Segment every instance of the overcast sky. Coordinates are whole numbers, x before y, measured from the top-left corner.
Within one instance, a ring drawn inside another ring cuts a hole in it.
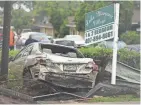
[[[27,8],[23,5],[21,5],[24,10],[28,12],[31,10]],[[18,4],[14,4],[13,7],[14,9],[18,9],[19,8]],[[0,7],[0,11],[3,11],[3,8]]]

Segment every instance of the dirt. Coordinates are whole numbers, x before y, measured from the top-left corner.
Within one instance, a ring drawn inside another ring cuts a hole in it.
[[[23,100],[11,98],[12,97],[8,97],[1,95],[0,96],[0,104],[31,104],[28,102]]]

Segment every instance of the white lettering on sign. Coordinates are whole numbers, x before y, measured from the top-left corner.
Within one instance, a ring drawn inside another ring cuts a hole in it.
[[[86,26],[88,26],[92,21],[94,26],[97,25],[103,24],[107,21],[105,20],[101,20],[99,19],[95,20],[94,21],[95,17],[91,15],[89,19],[87,20],[86,21]],[[111,18],[112,18],[114,17],[110,14],[105,12],[99,11],[96,12],[97,16],[96,18],[100,17],[101,16],[107,16]]]
[[[105,20],[101,20],[100,19],[93,21],[94,26],[97,25],[106,23],[105,22]]]
[[[110,39],[114,37],[113,32],[113,24],[105,26],[95,29],[96,30],[93,30],[87,31],[85,37],[86,35],[85,40],[86,45],[87,43],[90,44],[94,42],[96,43],[102,41],[102,40],[106,40]]]
[[[89,20],[86,21],[86,25],[88,26],[90,22],[91,23],[95,18],[95,17],[91,15]]]
[[[105,12],[99,11],[98,11],[95,13],[99,16],[107,16],[111,18],[112,18],[114,17],[110,14]]]

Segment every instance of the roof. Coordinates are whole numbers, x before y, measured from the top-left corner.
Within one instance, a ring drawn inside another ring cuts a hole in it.
[[[40,27],[47,28],[53,28],[53,27],[52,23],[49,22],[50,18],[50,17],[43,14],[39,14],[41,15],[35,17],[35,25],[34,23],[33,28],[37,28],[39,27],[42,28]]]
[[[65,26],[72,27],[76,27],[75,23],[75,19],[74,16],[69,16],[68,19],[68,24]]]
[[[46,24],[43,24],[45,25],[39,24],[33,25],[32,29],[33,28],[39,28],[37,27],[42,28],[53,28],[53,25],[50,23]]]

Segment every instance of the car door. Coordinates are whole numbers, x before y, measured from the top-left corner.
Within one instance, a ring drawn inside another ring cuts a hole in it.
[[[17,78],[18,75],[18,79],[20,77],[22,77],[24,66],[25,61],[28,55],[30,55],[31,51],[32,51],[33,45],[30,45],[28,46],[22,50],[15,56],[14,60],[9,63],[9,71],[10,75],[11,75]]]

